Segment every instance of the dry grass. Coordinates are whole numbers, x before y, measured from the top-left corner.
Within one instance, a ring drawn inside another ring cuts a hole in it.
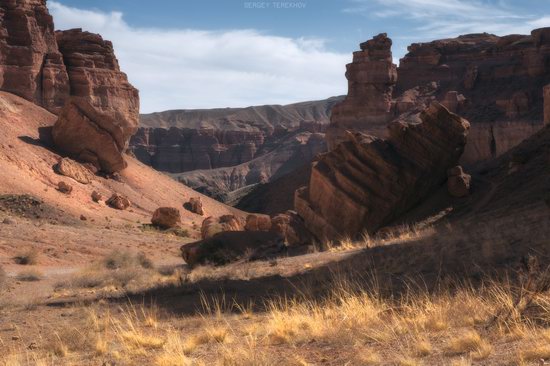
[[[13,259],[16,264],[23,265],[34,265],[38,264],[39,253],[37,249],[33,247],[31,247],[17,254],[13,257]]]
[[[550,357],[550,329],[547,324],[550,293],[542,292],[534,297],[528,314],[514,309],[520,290],[509,283],[488,282],[476,287],[453,284],[434,294],[412,287],[395,297],[381,295],[381,291],[374,285],[365,287],[353,282],[336,280],[329,294],[321,298],[308,297],[270,299],[262,312],[254,312],[252,306],[236,306],[223,297],[203,299],[203,316],[180,318],[160,313],[154,306],[131,306],[88,310],[83,324],[73,324],[69,318],[50,334],[42,351],[36,351],[37,358],[55,357],[58,364],[78,364],[78,360],[99,364],[105,360],[115,360],[117,364],[186,365],[298,365],[321,364],[329,359],[337,364],[360,365],[432,365],[509,364],[527,365]],[[494,314],[507,314],[495,322]],[[235,307],[242,311],[234,313]]]
[[[73,290],[81,294],[83,289],[87,289],[93,293],[100,295],[108,296],[117,294],[122,295],[156,287],[172,283],[178,283],[180,280],[180,272],[177,270],[167,271],[164,267],[161,272],[156,270],[151,260],[142,253],[134,253],[127,251],[113,251],[100,261],[95,263],[75,274],[68,280],[62,281],[56,284],[56,291],[58,296],[70,296],[74,293],[66,291]]]
[[[334,252],[344,251],[375,247],[402,243],[417,240],[435,234],[435,230],[433,226],[405,225],[389,228],[380,233],[375,236],[369,236],[366,232],[360,240],[353,240],[349,237],[341,240],[337,243],[325,243],[322,249],[327,249]]]

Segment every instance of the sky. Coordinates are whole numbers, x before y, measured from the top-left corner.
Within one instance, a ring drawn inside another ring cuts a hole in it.
[[[266,1],[217,0],[48,0],[48,6],[57,29],[81,28],[96,33],[113,42],[122,70],[128,74],[130,82],[140,90],[141,112],[147,113],[172,109],[240,107],[268,104],[282,104],[321,99],[346,93],[345,65],[351,61],[352,52],[359,49],[359,44],[382,32],[394,40],[392,49],[395,63],[406,54],[408,44],[457,36],[461,34],[485,32],[501,35],[517,33],[529,34],[532,29],[550,26],[550,0],[288,0]]]

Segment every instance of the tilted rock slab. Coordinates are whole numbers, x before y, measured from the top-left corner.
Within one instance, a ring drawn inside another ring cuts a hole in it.
[[[408,211],[445,183],[448,169],[456,166],[465,146],[469,127],[468,121],[450,112],[439,103],[434,102],[418,116],[419,124],[398,120],[391,123],[388,127],[389,138],[385,140],[360,133],[348,133],[347,139],[332,151],[322,155],[313,167],[309,185],[297,191],[295,197],[295,209],[304,220],[306,227],[321,240],[336,240],[344,236],[357,237],[364,232],[372,233]]]
[[[127,164],[122,155],[125,148],[125,139],[124,130],[119,121],[97,110],[85,99],[72,97],[62,110],[52,130],[53,141],[60,151],[69,155],[77,160],[92,164],[96,169],[109,173],[117,172],[125,168]]]

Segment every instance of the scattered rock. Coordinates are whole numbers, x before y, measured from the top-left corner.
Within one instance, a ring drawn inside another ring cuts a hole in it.
[[[219,217],[209,217],[204,220],[201,227],[201,233],[202,239],[207,239],[212,237],[216,234],[221,232],[230,231],[243,231],[244,228],[241,222],[233,215],[224,215]]]
[[[87,217],[83,215],[80,215],[80,220],[82,221],[86,221],[87,219]]]
[[[101,201],[103,201],[103,197],[99,192],[95,191],[93,191],[91,195],[91,197],[94,202],[99,203]]]
[[[464,172],[462,166],[456,166],[448,170],[447,174],[448,178],[447,185],[448,191],[451,196],[459,198],[464,197],[468,195],[470,191],[471,176],[465,173]]]
[[[3,224],[8,225],[15,225],[16,223],[16,221],[14,219],[10,218],[5,218],[2,222]]]
[[[70,194],[74,188],[69,184],[65,182],[61,181],[57,183],[59,184],[58,185],[57,190],[62,193],[66,194]]]
[[[204,264],[209,263],[217,265],[223,265],[238,260],[260,260],[273,258],[285,252],[286,247],[283,238],[278,233],[259,231],[226,231],[218,233],[211,237],[197,242],[184,245],[181,248],[182,257],[188,265]]]
[[[256,214],[251,214],[246,217],[245,231],[269,231],[272,225],[270,216],[266,215]]]
[[[178,227],[181,222],[180,212],[177,208],[169,207],[163,207],[156,209],[151,220],[152,224],[156,226],[164,229],[168,229]]]
[[[79,163],[71,159],[67,158],[61,158],[58,163],[54,167],[54,171],[58,174],[66,176],[71,178],[82,184],[89,184],[92,180],[92,176],[91,172]]]
[[[116,193],[115,193],[107,200],[106,204],[111,207],[120,210],[124,210],[128,208],[131,204],[128,198]]]
[[[197,214],[202,216],[204,213],[202,201],[200,197],[192,197],[188,202],[184,203],[184,208],[189,211]]]

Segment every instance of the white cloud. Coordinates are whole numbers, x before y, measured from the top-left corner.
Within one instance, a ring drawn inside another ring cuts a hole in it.
[[[410,21],[416,25],[416,31],[413,38],[420,39],[431,39],[455,36],[462,34],[484,32],[494,33],[498,35],[503,35],[517,33],[527,34],[534,28],[539,27],[550,26],[550,17],[526,13],[519,10],[503,1],[457,0],[352,0],[354,5],[343,10],[349,13],[358,13],[377,18],[389,18],[396,17]]]
[[[326,49],[323,40],[299,38],[295,39],[268,35],[252,30],[211,31],[207,30],[138,28],[130,26],[124,21],[122,13],[116,12],[107,13],[95,10],[84,10],[66,6],[57,1],[50,1],[48,5],[57,29],[81,28],[101,35],[113,42],[122,70],[128,74],[130,81],[140,90],[142,113],[169,109],[231,107],[264,104],[282,104],[322,98],[346,93],[345,64],[350,62],[351,55],[331,52]]]

